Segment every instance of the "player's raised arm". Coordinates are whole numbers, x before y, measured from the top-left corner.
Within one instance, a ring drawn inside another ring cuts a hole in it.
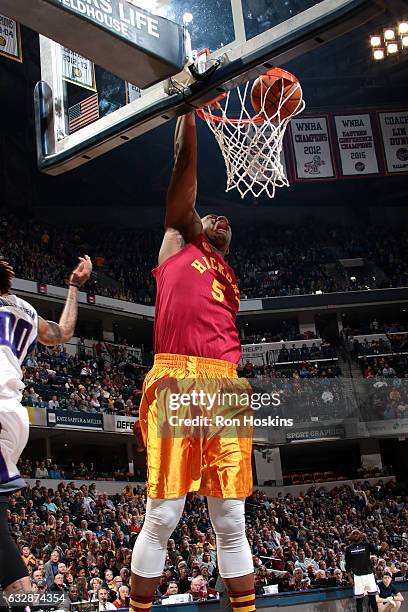
[[[72,337],[74,333],[77,319],[78,307],[78,292],[80,288],[90,277],[92,270],[92,264],[90,258],[87,256],[79,258],[80,262],[72,273],[70,278],[67,298],[59,323],[49,321],[39,318],[38,327],[38,341],[42,344],[49,346],[55,346],[69,341]]]
[[[197,141],[195,119],[195,113],[190,113],[178,119],[175,132],[174,153],[174,163],[173,172],[167,195],[165,226],[165,235],[159,256],[159,263],[163,263],[166,259],[181,250],[185,244],[194,239],[202,230],[202,224],[195,207],[197,192]]]

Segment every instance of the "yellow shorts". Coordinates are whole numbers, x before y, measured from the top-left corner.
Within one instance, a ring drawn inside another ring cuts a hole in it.
[[[157,354],[155,358],[154,365],[145,378],[140,409],[140,424],[144,441],[147,448],[147,495],[153,498],[168,499],[180,497],[189,492],[198,492],[202,495],[223,498],[243,498],[252,494],[252,437],[218,437],[193,439],[186,437],[164,437],[159,433],[158,420],[158,387],[163,379],[238,379],[235,364],[221,360],[170,354]]]

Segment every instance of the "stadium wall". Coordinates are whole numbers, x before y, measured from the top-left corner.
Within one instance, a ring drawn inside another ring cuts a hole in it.
[[[98,492],[110,495],[120,494],[129,483],[133,487],[138,486],[145,486],[144,482],[113,481],[99,480],[92,481],[74,480],[41,479],[41,486],[55,490],[61,482],[75,482],[77,488],[84,484],[89,486],[91,483],[95,483]],[[304,484],[302,485],[295,485],[280,487],[267,487],[269,486],[254,487],[255,490],[261,490],[266,493],[268,497],[275,498],[289,494],[296,496],[301,492],[306,490],[313,485]],[[345,481],[337,481],[318,483],[314,486],[327,488],[329,490],[339,486],[347,485],[353,487],[355,482],[360,481],[347,480]],[[30,486],[34,486],[37,479],[34,478],[24,479]],[[395,477],[382,477],[381,480],[385,483],[391,481],[395,481]],[[363,480],[372,484],[377,484],[379,477],[370,479]]]

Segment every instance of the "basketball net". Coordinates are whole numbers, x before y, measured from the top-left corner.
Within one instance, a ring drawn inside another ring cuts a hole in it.
[[[227,184],[226,193],[236,188],[243,199],[250,192],[257,198],[264,193],[270,198],[274,198],[277,188],[289,186],[283,163],[283,139],[290,120],[304,110],[305,103],[301,94],[299,100],[299,82],[293,88],[289,97],[284,92],[284,87],[282,87],[275,114],[268,116],[265,111],[265,104],[271,87],[265,91],[260,112],[254,116],[250,96],[251,88],[249,82],[225,94],[197,111],[199,116],[205,121],[216,138],[225,162],[227,173]],[[298,100],[298,104],[293,113],[288,117],[283,112],[284,105],[292,97]],[[235,109],[237,103],[240,107],[239,116]]]

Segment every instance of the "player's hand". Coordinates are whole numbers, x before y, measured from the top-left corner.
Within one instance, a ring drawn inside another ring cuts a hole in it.
[[[81,287],[83,285],[88,281],[91,275],[93,266],[91,260],[87,254],[83,257],[79,257],[79,263],[72,273],[70,277],[70,282]]]
[[[136,448],[137,452],[142,452],[145,450],[145,446],[141,429],[140,421],[138,420],[134,423],[133,427],[133,431],[136,439]]]

